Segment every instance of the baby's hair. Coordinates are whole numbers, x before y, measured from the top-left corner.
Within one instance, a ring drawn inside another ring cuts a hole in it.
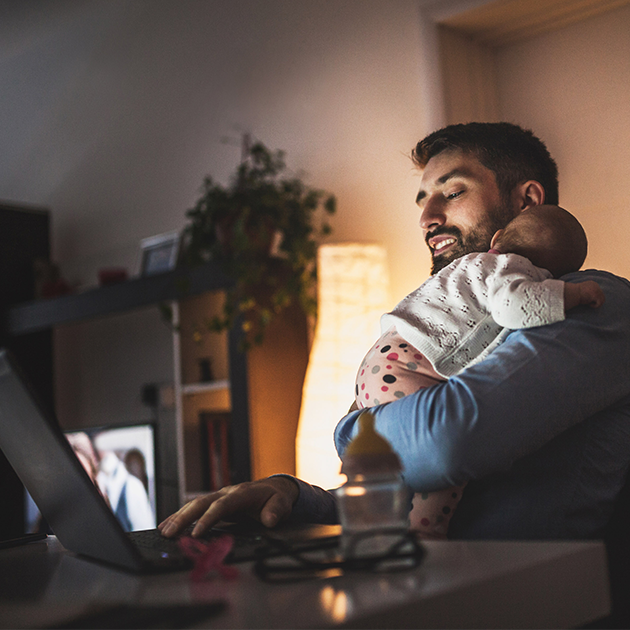
[[[542,205],[527,209],[510,222],[496,240],[493,247],[503,253],[515,253],[528,258],[534,265],[549,270],[555,278],[580,269],[586,257],[587,251],[587,237],[579,221],[571,214],[558,206]]]

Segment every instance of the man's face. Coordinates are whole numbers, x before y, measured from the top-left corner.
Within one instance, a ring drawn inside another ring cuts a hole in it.
[[[501,197],[493,172],[484,166],[472,155],[459,150],[442,152],[430,159],[423,172],[420,189],[416,201],[421,210],[420,225],[432,256],[432,275],[454,260],[468,253],[488,251],[493,234],[504,226],[519,213],[515,206]]]

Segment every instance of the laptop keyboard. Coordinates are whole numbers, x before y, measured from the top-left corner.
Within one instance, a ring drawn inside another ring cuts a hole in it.
[[[201,539],[209,540],[226,534],[232,536],[234,541],[232,549],[224,561],[228,563],[235,563],[258,560],[264,557],[268,558],[316,548],[337,548],[341,528],[337,525],[293,525],[288,529],[278,528],[270,531],[254,521],[240,524],[220,523],[204,534]],[[163,537],[158,529],[131,532],[127,534],[139,551],[146,557],[151,556],[159,561],[168,554],[170,561],[184,557],[176,539]],[[183,532],[183,536],[190,535],[193,525]]]
[[[237,563],[256,559],[262,551],[268,549],[269,543],[265,537],[256,533],[236,533],[218,528],[214,528],[201,537],[201,540],[207,540],[228,534],[234,538],[234,545],[226,559],[226,563]],[[141,530],[127,533],[133,544],[146,556],[159,554],[182,555],[178,543],[177,538],[166,538],[162,536],[158,530]],[[189,535],[192,527],[182,535]]]

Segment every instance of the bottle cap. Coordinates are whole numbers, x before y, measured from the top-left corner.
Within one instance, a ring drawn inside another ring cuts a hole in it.
[[[345,475],[399,473],[402,468],[399,458],[393,450],[389,442],[374,429],[375,419],[373,414],[369,411],[363,411],[358,418],[359,426],[359,432],[348,446],[343,457],[341,471]]]

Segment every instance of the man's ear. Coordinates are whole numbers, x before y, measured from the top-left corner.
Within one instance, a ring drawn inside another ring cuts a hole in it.
[[[534,206],[545,204],[545,190],[541,183],[535,180],[529,180],[516,186],[514,193],[515,197],[515,201],[520,212],[528,209]]]

